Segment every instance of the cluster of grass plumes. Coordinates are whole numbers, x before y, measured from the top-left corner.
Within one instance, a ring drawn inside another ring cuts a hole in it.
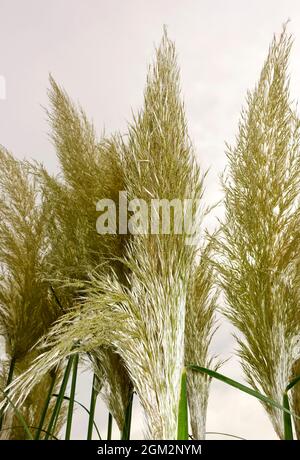
[[[77,110],[67,96],[52,80],[50,96],[52,105],[50,116],[54,141],[63,174],[60,180],[49,176],[43,168],[39,173],[49,211],[51,247],[48,260],[54,283],[62,299],[66,299],[67,310],[50,330],[42,344],[41,355],[27,372],[12,385],[22,396],[17,402],[21,402],[40,378],[72,354],[83,353],[90,357],[97,380],[103,383],[102,396],[122,432],[124,413],[135,389],[146,415],[148,437],[155,439],[176,439],[181,376],[186,355],[191,358],[191,340],[196,340],[202,366],[208,363],[208,339],[211,334],[215,298],[210,296],[212,273],[206,261],[202,263],[196,279],[206,286],[202,297],[195,287],[191,288],[196,256],[195,246],[187,241],[191,236],[187,230],[178,235],[173,223],[168,234],[149,235],[136,222],[130,239],[113,235],[97,235],[95,228],[97,199],[116,198],[120,190],[126,190],[129,200],[139,197],[149,204],[151,198],[202,200],[203,181],[188,134],[179,85],[179,75],[174,44],[168,39],[165,31],[162,42],[156,53],[156,60],[149,72],[145,93],[143,109],[137,114],[126,138],[118,136],[112,141],[97,141],[93,129],[82,112]],[[201,429],[194,436],[204,436],[204,425],[208,393],[208,380],[200,376],[190,382],[202,392],[201,415],[192,410],[192,419],[202,418]],[[185,327],[187,300],[196,323],[188,321]],[[196,220],[197,206],[191,212]],[[185,336],[190,338],[185,351]]]
[[[292,439],[291,411],[294,416],[295,432],[299,435],[299,389],[296,385],[299,372],[299,212],[300,163],[299,158],[299,120],[290,103],[286,71],[291,42],[285,31],[272,44],[257,87],[247,98],[247,107],[243,112],[235,147],[227,149],[229,168],[224,180],[226,217],[215,237],[208,237],[203,227],[204,177],[197,163],[193,146],[189,137],[181,93],[175,47],[165,31],[154,62],[149,68],[142,109],[135,114],[126,134],[98,139],[94,128],[81,108],[77,107],[51,77],[49,121],[61,173],[54,178],[40,165],[28,166],[1,150],[4,174],[0,175],[0,184],[3,195],[0,206],[1,323],[1,329],[6,339],[10,365],[3,366],[0,383],[6,392],[0,406],[8,418],[11,407],[20,409],[31,426],[39,426],[29,431],[15,425],[21,421],[18,413],[10,412],[12,421],[11,437],[33,436],[37,439],[55,436],[65,416],[67,420],[65,438],[70,440],[79,362],[86,364],[93,374],[89,412],[87,439],[92,439],[97,396],[103,398],[109,413],[107,439],[111,438],[112,420],[116,420],[122,439],[129,439],[133,394],[139,399],[145,416],[147,438],[188,440],[189,416],[193,439],[205,439],[206,416],[211,377],[216,378],[262,401],[280,438]],[[219,364],[210,353],[210,343],[216,328],[215,315],[218,300],[217,271],[228,304],[225,313],[241,333],[238,340],[243,367],[251,388],[218,373]],[[99,213],[97,203],[103,198],[116,204],[116,234],[109,225],[109,212],[101,213],[101,223],[107,218],[107,232],[98,233]],[[164,226],[163,204],[169,204],[169,225]],[[54,376],[61,384],[54,396]],[[45,404],[36,392],[48,394]],[[117,208],[121,191],[122,197],[124,208]],[[68,411],[62,410],[65,399],[68,403]],[[69,397],[65,395],[71,377]]]
[[[295,360],[300,358],[297,342],[300,330],[299,301],[299,222],[300,160],[299,153],[300,141],[299,120],[290,102],[287,69],[291,40],[284,29],[280,37],[273,40],[257,86],[253,92],[248,94],[247,106],[242,115],[235,147],[228,149],[229,170],[224,179],[226,219],[222,228],[224,236],[219,240],[221,259],[219,268],[228,303],[226,314],[242,334],[243,338],[238,340],[243,367],[250,384],[279,402],[292,376]],[[266,406],[277,434],[283,439],[284,433],[282,413],[270,407]]]

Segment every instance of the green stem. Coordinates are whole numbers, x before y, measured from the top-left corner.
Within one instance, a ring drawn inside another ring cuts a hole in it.
[[[293,440],[293,432],[292,421],[289,402],[288,391],[292,389],[296,384],[300,382],[300,376],[296,376],[287,386],[285,392],[283,396],[283,405],[287,412],[284,412],[283,416],[284,430],[284,439],[287,440]]]
[[[46,418],[47,413],[51,399],[52,393],[55,385],[56,377],[56,372],[53,370],[50,371],[51,379],[50,385],[47,397],[42,413],[38,428],[36,432],[35,439],[35,440],[39,440],[41,432],[45,432],[45,430],[43,430],[43,426]]]
[[[131,425],[132,414],[133,396],[133,392],[132,392],[129,399],[128,405],[126,409],[124,424],[124,425],[121,436],[121,440],[128,440],[130,439]]]
[[[108,421],[107,438],[107,440],[111,440],[112,432],[112,415],[109,411]]]
[[[5,388],[10,385],[10,384],[12,381],[16,361],[15,357],[12,357],[10,363],[9,371],[7,380]],[[4,412],[6,408],[7,404],[7,402],[2,409],[0,415],[0,431],[1,429],[3,424]]]
[[[284,431],[284,439],[287,440],[293,440],[293,433],[291,416],[289,413],[285,412],[283,413]],[[290,410],[289,400],[288,395],[286,391],[283,396],[283,405],[289,412]]]
[[[177,440],[188,440],[188,413],[187,390],[187,380],[186,369],[184,368],[182,372],[181,381],[180,394],[178,410],[178,417],[177,436]]]
[[[91,440],[92,438],[93,429],[94,423],[94,417],[96,404],[98,393],[96,387],[97,381],[97,377],[95,373],[94,373],[92,386],[90,402],[89,418],[88,425],[87,440]]]
[[[47,429],[47,433],[44,439],[47,440],[49,437],[49,432],[50,434],[54,433],[59,414],[63,401],[64,396],[69,378],[73,362],[74,356],[75,355],[73,355],[69,357],[68,363],[66,367],[63,379],[57,400]]]
[[[74,403],[76,386],[77,374],[78,370],[79,354],[74,355],[73,364],[73,368],[72,379],[70,397],[68,410],[67,419],[66,432],[65,436],[65,440],[69,440],[70,439],[72,423],[74,407]]]

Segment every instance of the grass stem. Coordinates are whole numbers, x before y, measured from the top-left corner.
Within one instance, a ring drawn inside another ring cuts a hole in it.
[[[188,412],[187,389],[187,380],[186,369],[184,368],[182,372],[181,380],[180,395],[178,410],[178,421],[177,436],[177,440],[188,440]]]
[[[49,406],[51,399],[52,393],[55,385],[56,377],[56,373],[53,369],[51,372],[51,380],[49,389],[47,397],[44,405],[39,424],[35,436],[35,440],[39,440],[41,432],[44,432],[43,427],[46,417]]]
[[[112,434],[112,422],[113,420],[112,415],[109,411],[108,420],[107,436],[107,440],[111,440]]]
[[[87,436],[87,440],[91,440],[92,438],[94,422],[94,417],[96,404],[97,398],[97,388],[96,390],[97,377],[95,373],[94,373],[92,386],[90,404],[89,414],[88,429]]]
[[[121,435],[121,440],[128,440],[130,439],[131,425],[132,416],[133,396],[133,391],[129,399],[128,405],[126,411],[124,425]]]
[[[46,440],[48,439],[50,434],[54,433],[54,432],[59,415],[60,411],[64,398],[64,396],[69,378],[73,362],[74,356],[75,355],[73,355],[69,357],[60,389],[52,415],[47,429],[47,433],[44,439]]]
[[[70,439],[72,423],[74,408],[74,404],[76,385],[77,376],[78,370],[79,354],[75,354],[77,355],[74,355],[73,364],[73,369],[71,387],[69,404],[67,418],[66,432],[65,436],[65,440],[69,440]]]
[[[287,440],[293,440],[293,434],[292,421],[290,413],[284,412],[283,412],[284,432],[284,439]],[[290,411],[289,398],[287,392],[285,392],[283,396],[283,406],[289,411]]]

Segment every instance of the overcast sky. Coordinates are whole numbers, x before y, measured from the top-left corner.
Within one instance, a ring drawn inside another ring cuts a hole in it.
[[[48,73],[52,74],[59,84],[63,85],[73,99],[81,104],[93,121],[99,134],[104,131],[108,134],[116,130],[125,130],[127,121],[131,120],[131,112],[141,106],[147,67],[153,56],[154,45],[159,43],[164,23],[168,26],[169,35],[176,43],[181,71],[182,87],[191,135],[203,168],[210,168],[207,184],[206,200],[211,204],[221,197],[218,176],[225,166],[224,141],[233,141],[237,128],[239,113],[244,102],[247,89],[251,89],[256,82],[274,32],[280,32],[282,23],[291,18],[289,28],[295,39],[290,65],[292,96],[297,99],[300,92],[300,2],[296,0],[108,0],[0,0],[0,100],[5,81],[6,99],[0,101],[0,142],[19,157],[33,158],[44,162],[51,171],[56,171],[57,165],[54,152],[48,137],[48,128],[44,109],[47,105]],[[222,431],[253,439],[276,438],[272,427],[257,401],[214,382],[210,398],[207,429],[211,431]],[[222,370],[234,378],[243,379],[234,352],[235,345],[227,325],[223,324],[216,336],[214,347],[224,358],[232,357]],[[78,411],[73,432],[75,437],[84,438],[86,434],[86,417]],[[89,399],[89,374],[81,377],[77,399],[87,403]],[[136,438],[142,435],[142,417],[136,408],[133,433]],[[99,405],[97,419],[104,430],[104,407]]]

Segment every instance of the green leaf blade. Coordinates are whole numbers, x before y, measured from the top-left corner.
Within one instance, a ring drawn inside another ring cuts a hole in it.
[[[177,436],[177,440],[188,440],[188,413],[187,390],[187,378],[186,369],[184,368],[182,372],[181,381],[180,395],[178,411],[178,421]]]
[[[207,375],[231,386],[258,399],[263,402],[283,411],[288,414],[293,415],[297,418],[300,418],[300,417],[294,414],[288,409],[279,403],[253,389],[234,380],[224,375],[209,369],[199,366],[191,364],[187,366],[187,368],[197,372],[203,373]]]

